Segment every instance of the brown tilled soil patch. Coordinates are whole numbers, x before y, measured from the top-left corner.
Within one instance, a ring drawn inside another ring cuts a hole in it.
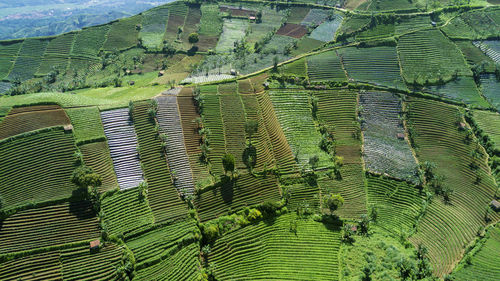
[[[300,38],[307,34],[307,30],[303,25],[287,23],[279,29],[276,34],[281,35],[287,36],[295,38]]]

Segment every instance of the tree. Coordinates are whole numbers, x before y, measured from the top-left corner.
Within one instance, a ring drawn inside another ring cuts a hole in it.
[[[257,121],[255,120],[250,120],[246,122],[245,126],[245,130],[246,134],[249,136],[250,142],[250,146],[251,144],[251,139],[253,134],[257,133],[258,129],[258,125],[259,125]]]
[[[309,165],[310,165],[312,170],[316,170],[318,166],[319,162],[319,157],[317,155],[313,155],[315,156],[310,157],[309,161]]]
[[[359,232],[363,234],[368,234],[370,224],[371,220],[370,219],[367,215],[363,214],[362,216],[361,214],[361,221],[359,223]]]
[[[86,188],[90,186],[91,187],[97,187],[101,186],[102,182],[102,180],[101,176],[95,173],[94,172],[90,167],[84,166],[79,166],[79,167],[75,169],[72,175],[71,179],[73,183],[80,187]]]
[[[194,44],[198,42],[199,41],[199,37],[198,33],[192,33],[188,36],[188,40],[190,44]]]
[[[404,280],[412,280],[415,276],[415,264],[411,261],[405,257],[403,257],[398,261],[397,266],[399,270],[401,279]]]
[[[324,204],[327,206],[331,213],[332,213],[338,209],[339,207],[343,206],[344,200],[344,198],[339,194],[328,194],[324,199]]]
[[[231,175],[233,175],[235,168],[235,159],[233,155],[229,153],[228,153],[223,156],[222,161],[223,167],[225,171],[225,174],[227,174],[227,172],[231,172]]]

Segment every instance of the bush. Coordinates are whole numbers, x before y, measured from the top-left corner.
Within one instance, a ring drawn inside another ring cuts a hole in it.
[[[324,199],[324,203],[329,209],[332,213],[342,206],[344,202],[344,198],[339,194],[328,194]]]
[[[280,207],[279,203],[274,201],[268,200],[264,202],[263,202],[261,206],[258,208],[263,214],[265,217],[275,216],[276,212]]]
[[[247,217],[249,221],[255,221],[261,218],[262,218],[262,213],[257,209],[251,209]]]

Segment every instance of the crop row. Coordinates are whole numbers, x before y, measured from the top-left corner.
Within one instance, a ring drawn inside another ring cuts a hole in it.
[[[136,16],[128,18],[119,20],[113,23],[107,35],[107,38],[102,48],[107,51],[121,50],[130,48],[136,46],[138,42],[138,26],[141,22],[141,16]]]
[[[108,140],[109,148],[114,168],[120,188],[121,190],[132,188],[138,186],[143,180],[143,172],[139,161],[139,157],[137,149],[137,137],[133,127],[130,123],[128,109],[116,109],[118,110],[113,110],[101,112],[101,118],[105,134]]]
[[[467,66],[463,57],[458,48],[439,31],[435,29],[419,31],[401,36],[397,47],[401,64],[403,76],[406,82],[423,84],[427,82],[436,82],[440,79],[445,80],[450,80],[454,74],[470,76],[471,72]]]
[[[174,186],[162,145],[157,133],[155,131],[155,126],[148,115],[149,102],[139,102],[134,104],[133,117],[135,130],[137,134],[140,147],[139,151],[142,165],[144,168],[144,173],[148,186],[148,197],[151,208],[155,218],[155,222],[161,222],[173,219],[184,218],[187,214],[187,206],[180,198],[178,192]]]
[[[74,169],[75,160],[74,155],[76,149],[72,135],[65,133],[62,127],[42,132],[38,132],[31,135],[18,138],[14,140],[6,139],[0,143],[0,192],[3,198],[3,208],[35,201],[39,201],[52,200],[71,196],[72,192],[75,187],[70,180],[71,175]]]
[[[117,192],[102,199],[101,210],[104,216],[104,223],[109,234],[120,235],[124,235],[125,237],[150,226],[154,223],[154,217],[146,199],[140,198],[140,193],[138,188],[134,188]]]
[[[246,147],[245,128],[245,113],[242,102],[238,93],[237,92],[237,84],[233,83],[229,84],[221,84],[217,87],[220,95],[221,109],[221,113],[224,126],[224,131],[226,143],[226,149],[227,153],[231,153],[235,158],[235,167],[239,169],[245,168],[243,161],[243,153]]]
[[[272,91],[270,95],[275,112],[295,156],[298,161],[299,165],[303,166],[307,165],[310,158],[314,156],[319,156],[319,167],[321,168],[330,166],[328,154],[321,150],[319,145],[321,141],[322,137],[315,125],[312,114],[310,97],[307,92],[282,92]]]
[[[102,141],[98,142],[95,142],[82,145],[79,148],[82,154],[83,159],[86,166],[90,167],[95,173],[99,174],[102,178],[102,184],[99,188],[99,191],[102,192],[112,190],[118,188],[118,183],[113,168],[113,164],[108,147],[107,141]]]
[[[463,102],[467,104],[472,104],[484,107],[489,107],[488,103],[481,96],[474,80],[473,77],[463,76],[458,78],[443,85],[430,86],[424,91],[430,92],[439,96]]]
[[[212,172],[221,175],[223,172],[222,162],[221,158],[226,152],[225,142],[224,127],[222,120],[220,104],[220,98],[217,92],[217,85],[213,86],[207,86],[201,87],[201,91],[204,103],[203,106],[203,116],[204,126],[209,129],[210,132],[208,136],[209,140],[210,151],[208,152],[208,156],[211,163]]]
[[[334,38],[337,30],[340,26],[342,22],[343,18],[339,15],[335,15],[334,19],[329,21],[325,21],[312,31],[309,37],[320,41],[327,42],[332,41]]]
[[[473,44],[480,49],[494,61],[497,63],[500,63],[500,40],[491,40],[487,41],[474,41]]]
[[[195,221],[191,219],[189,219],[178,222],[150,231],[145,234],[126,241],[126,244],[133,253],[136,261],[136,267],[141,268],[148,267],[159,262],[164,259],[167,259],[178,251],[180,242],[184,240],[194,240],[194,236],[197,229]]]
[[[184,2],[176,2],[169,6],[169,14],[167,26],[164,39],[168,40],[169,42],[173,42],[177,37],[179,27],[183,27],[185,22],[186,16],[188,12],[188,6],[186,6]]]
[[[50,246],[61,245],[68,243],[98,238],[100,234],[97,218],[96,218],[90,202],[83,201],[81,202],[73,202],[22,211],[11,216],[2,222],[0,234],[0,252],[5,253],[16,252]]]
[[[169,14],[169,10],[167,6],[163,6],[158,8],[150,10],[142,14],[142,27],[139,36],[142,40],[142,44],[148,48],[157,48],[161,46],[166,28],[167,23]]]
[[[342,64],[340,60],[335,51],[331,51],[327,52],[324,52],[317,55],[307,57],[307,73],[309,77],[312,82],[320,82],[331,81],[340,82],[346,80],[346,75],[342,67]]]
[[[200,22],[200,29],[199,31],[201,35],[212,36],[218,36],[222,30],[222,21],[219,15],[219,9],[217,4],[202,4],[201,9],[202,16]]]
[[[0,279],[3,280],[94,280],[115,280],[116,276],[116,268],[121,264],[122,248],[112,244],[106,244],[100,249],[98,253],[90,253],[87,245],[80,247],[66,249],[59,251],[53,251],[41,254],[32,255],[16,259],[0,264]]]
[[[264,177],[259,177],[248,174],[242,174],[236,179],[223,182],[218,186],[212,190],[208,190],[198,195],[196,202],[199,216],[201,221],[205,221],[216,218],[227,213],[229,209],[234,212],[247,206],[256,205],[268,200],[273,201],[279,201],[280,195],[277,180],[274,175],[268,175]]]
[[[214,272],[217,279],[224,280],[269,280],[271,275],[273,279],[282,280],[337,280],[339,272],[338,255],[340,243],[340,232],[333,226],[324,224],[308,219],[299,219],[293,214],[287,214],[277,218],[273,224],[261,222],[232,231],[216,241],[209,256],[209,262],[216,264]],[[295,226],[295,231],[290,230]]]
[[[10,43],[4,42],[5,43],[0,43],[0,80],[5,78],[9,73],[11,68],[14,63],[20,49],[23,43],[23,41],[18,42]]]
[[[432,162],[436,165],[433,174],[444,178],[442,186],[453,189],[453,193],[449,197],[450,205],[440,198],[433,199],[418,226],[418,232],[409,239],[415,245],[421,243],[429,249],[429,256],[436,275],[442,275],[449,272],[461,256],[465,247],[474,237],[478,229],[485,224],[484,219],[484,211],[494,194],[496,187],[487,167],[485,151],[473,142],[466,142],[466,132],[458,129],[458,108],[433,101],[413,98],[409,101],[409,121],[415,133],[415,144],[417,145],[419,162],[423,163],[427,161]],[[474,150],[478,157],[472,157]],[[476,168],[472,169],[474,164]]]
[[[385,228],[390,231],[397,233],[401,233],[401,231],[411,231],[416,223],[418,217],[421,213],[423,207],[422,203],[424,196],[418,189],[404,182],[400,182],[373,176],[367,176],[367,195],[368,203],[371,207],[376,209],[377,217],[377,224]]]
[[[44,54],[39,68],[35,75],[42,76],[46,75],[54,69],[58,69],[63,71],[67,69],[69,61],[69,55],[72,49],[74,40],[76,33],[66,33],[55,38],[50,41],[46,49]]]
[[[193,97],[192,88],[183,88],[177,97],[184,138],[184,142],[188,156],[195,183],[204,178],[207,178],[209,175],[207,166],[201,162],[200,158],[201,156],[201,152],[200,145],[202,141],[198,131],[199,127],[196,120],[201,120],[201,118],[194,103]]]
[[[343,207],[339,209],[338,213],[342,218],[359,219],[360,214],[365,214],[367,209],[366,204],[366,193],[364,185],[364,178],[363,167],[361,159],[361,147],[359,123],[356,121],[357,117],[357,93],[345,90],[332,91],[318,92],[314,94],[318,99],[318,120],[326,126],[330,133],[332,133],[335,139],[335,145],[336,155],[343,157],[344,166],[340,168],[341,179],[322,179],[319,184],[323,193],[330,191],[332,192],[339,193],[344,197],[345,203]]]
[[[246,95],[241,95],[241,99],[243,103],[245,110],[247,120],[252,120],[257,122],[258,126],[257,132],[251,137],[252,146],[254,146],[256,150],[256,160],[255,167],[257,170],[262,169],[266,166],[270,168],[270,167],[274,166],[274,155],[270,138],[266,129],[266,120],[264,120],[258,101],[256,96],[252,94]],[[250,136],[246,136],[249,138],[250,142]]]
[[[60,125],[66,125],[70,124],[70,120],[62,108],[55,106],[33,106],[22,108],[18,108],[11,110],[2,123],[0,123],[0,140],[15,135],[48,127]]]
[[[24,41],[17,58],[7,78],[9,80],[13,80],[18,79],[22,81],[32,78],[38,69],[40,65],[42,57],[49,42],[49,39],[43,39],[29,38]]]
[[[158,105],[157,119],[163,133],[167,135],[166,145],[165,147],[167,158],[171,172],[174,176],[174,184],[180,193],[185,193],[192,194],[194,191],[193,175],[191,170],[188,156],[184,142],[184,138],[183,129],[181,124],[179,108],[177,102],[177,96],[173,95],[167,95],[156,98]]]
[[[497,110],[500,110],[500,80],[499,82],[495,75],[491,74],[481,74],[480,79],[481,91],[484,96]]]
[[[70,119],[73,126],[74,135],[77,142],[78,143],[96,139],[104,139],[105,135],[103,127],[101,120],[99,109],[96,107],[79,107],[77,108],[67,108],[66,111]]]
[[[99,52],[104,44],[108,33],[110,29],[110,25],[102,25],[98,26],[86,28],[81,31],[77,33],[72,51],[71,52],[71,57],[93,58],[97,57]]]
[[[337,50],[349,77],[357,81],[367,82],[389,87],[404,89],[406,88],[400,74],[401,73],[396,50],[394,47],[383,46],[381,47],[375,47],[367,49],[351,47],[352,48],[344,48]]]
[[[257,96],[264,120],[266,120],[265,125],[272,147],[277,166],[277,167],[282,175],[287,174],[296,175],[299,169],[293,155],[292,150],[281,126],[274,108],[270,97],[268,93],[262,93]]]
[[[362,107],[361,115],[363,119],[362,127],[364,138],[364,156],[366,169],[382,174],[386,173],[397,178],[404,179],[413,179],[414,173],[417,166],[416,162],[409,145],[400,115],[402,111],[402,107],[401,102],[397,96],[391,93],[365,92],[360,94],[360,104]]]

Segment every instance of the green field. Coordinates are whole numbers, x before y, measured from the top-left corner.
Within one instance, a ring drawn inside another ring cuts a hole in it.
[[[467,66],[463,56],[458,49],[455,44],[450,41],[438,30],[431,29],[412,33],[403,36],[399,38],[397,49],[401,63],[403,77],[406,82],[420,84],[435,83],[440,80],[448,81],[451,80],[453,75],[461,75],[470,76],[471,72]]]
[[[74,155],[76,148],[72,134],[65,133],[62,127],[55,127],[51,129],[38,131],[31,134],[10,139],[5,139],[0,142],[0,191],[3,201],[2,208],[9,208],[30,203],[44,201],[52,200],[70,197],[76,186],[71,183],[70,178],[73,171],[76,159]],[[17,159],[13,163],[12,159]]]
[[[65,109],[70,119],[74,129],[75,139],[77,143],[84,142],[92,140],[101,139],[105,138],[104,132],[101,121],[99,109],[96,107],[83,107],[79,108],[73,108]]]

